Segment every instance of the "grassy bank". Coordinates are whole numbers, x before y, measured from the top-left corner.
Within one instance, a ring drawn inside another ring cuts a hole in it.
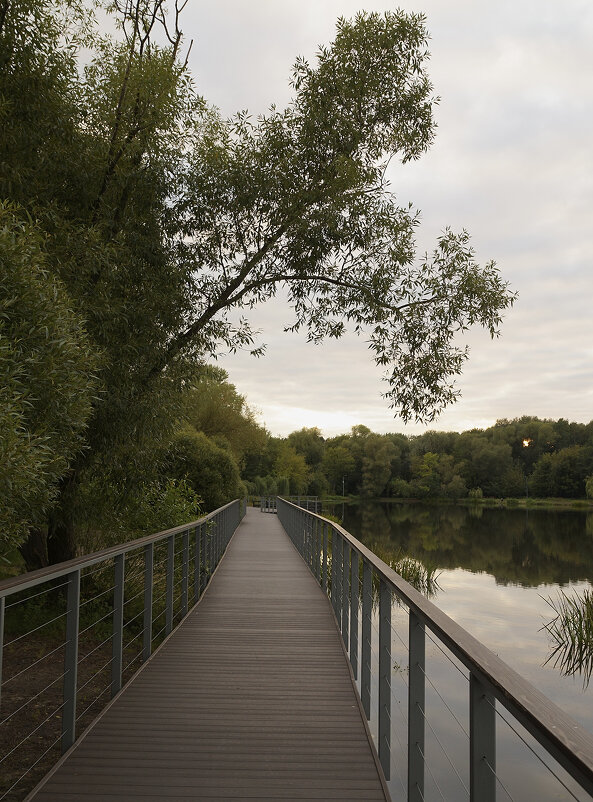
[[[481,506],[495,508],[522,508],[529,509],[534,508],[555,510],[566,509],[589,510],[593,511],[593,499],[543,498],[487,498],[475,499],[466,498],[454,500],[447,498],[395,498],[391,497],[372,499],[360,496],[350,495],[345,497],[339,496],[325,496],[320,500],[325,503],[358,503],[362,501],[396,502],[403,503],[442,504],[469,506]]]

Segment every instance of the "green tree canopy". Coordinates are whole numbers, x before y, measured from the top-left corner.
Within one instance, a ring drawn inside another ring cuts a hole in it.
[[[58,482],[66,474],[70,461],[84,447],[84,434],[97,384],[94,373],[99,366],[80,317],[73,312],[63,284],[48,271],[42,233],[15,208],[0,201],[0,499],[0,548],[23,537],[30,526],[43,521],[58,490]]]
[[[256,120],[243,113],[226,121],[197,94],[185,61],[178,3],[169,15],[161,0],[140,0],[107,6],[121,28],[119,37],[100,36],[92,13],[67,0],[11,0],[0,5],[0,197],[22,204],[44,233],[45,264],[51,276],[62,283],[74,319],[83,321],[93,353],[102,357],[98,374],[103,392],[92,395],[83,451],[79,448],[60,484],[58,501],[47,522],[53,560],[75,553],[81,482],[101,470],[132,482],[156,447],[167,443],[183,414],[183,394],[204,362],[225,348],[262,351],[244,313],[282,290],[293,312],[286,328],[304,331],[313,342],[342,335],[348,328],[367,337],[376,363],[385,368],[389,400],[402,417],[430,420],[458,395],[453,382],[468,355],[458,335],[476,323],[494,335],[513,296],[492,262],[478,266],[466,232],[444,231],[431,255],[416,259],[414,238],[420,215],[399,204],[387,185],[385,170],[389,159],[415,160],[430,146],[434,135],[432,87],[426,71],[428,35],[423,16],[403,12],[361,13],[352,20],[339,19],[334,43],[320,49],[314,65],[297,59],[292,76],[294,99],[284,111],[274,108]],[[84,69],[78,55],[86,47]]]
[[[195,429],[216,440],[222,438],[227,442],[237,460],[241,463],[246,455],[258,454],[263,451],[269,436],[264,427],[257,423],[255,413],[249,407],[244,396],[238,393],[235,386],[228,381],[228,374],[223,369],[207,365],[199,374],[198,378],[188,392],[185,407],[184,417]]]

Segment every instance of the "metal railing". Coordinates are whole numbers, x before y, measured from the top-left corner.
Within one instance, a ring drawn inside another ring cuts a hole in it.
[[[75,743],[78,727],[88,725],[99,711],[96,704],[114,697],[126,682],[150,656],[156,646],[173,631],[199,599],[245,512],[245,502],[236,500],[193,522],[0,582],[0,742],[7,746],[0,754],[0,800],[9,797],[33,769],[47,771],[47,754],[58,749],[63,753]],[[44,752],[26,767],[18,759],[23,746],[34,737]],[[49,716],[41,701],[50,694]],[[11,670],[2,674],[3,663]]]
[[[260,511],[268,513],[276,513],[276,496],[260,496]]]
[[[411,802],[425,799],[425,772],[432,774],[425,743],[427,727],[448,756],[427,714],[426,693],[434,690],[468,738],[469,767],[461,770],[469,774],[468,786],[453,765],[455,772],[471,802],[495,802],[498,786],[504,798],[514,799],[496,771],[497,721],[504,721],[562,786],[563,798],[583,799],[574,790],[593,794],[593,736],[432,603],[338,524],[278,497],[278,518],[331,602],[367,718],[376,717],[376,747],[386,779],[390,780],[393,764],[392,744],[393,724],[392,685],[396,671],[402,672],[391,651],[395,633],[408,652],[406,737],[403,794]],[[465,727],[429,678],[426,662],[426,641],[449,659],[467,681],[468,721]],[[408,610],[407,643],[391,628],[394,603]],[[530,735],[544,749],[542,758],[526,740]],[[438,787],[438,778],[430,777],[443,799],[447,798]],[[541,798],[533,788],[525,799]],[[569,775],[562,780],[562,768]]]
[[[297,495],[295,496],[286,496],[286,500],[302,508],[315,512],[321,512],[321,503],[317,496],[303,496]],[[268,496],[260,496],[260,512],[267,512],[276,513],[277,509],[277,496]]]

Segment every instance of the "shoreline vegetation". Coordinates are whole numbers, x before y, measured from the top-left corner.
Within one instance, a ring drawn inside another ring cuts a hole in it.
[[[431,506],[438,505],[465,506],[463,507],[480,506],[494,508],[544,509],[557,510],[567,509],[584,510],[593,510],[593,499],[547,498],[502,498],[452,499],[444,497],[421,498],[404,498],[382,497],[372,499],[358,495],[328,495],[318,498],[323,503],[359,503],[363,502],[384,503],[422,504]]]

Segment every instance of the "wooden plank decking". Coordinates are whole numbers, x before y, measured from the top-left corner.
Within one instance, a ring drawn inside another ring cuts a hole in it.
[[[40,802],[151,800],[338,800],[355,802],[390,799],[368,734],[329,603],[274,515],[249,509],[201,602],[28,799]]]

